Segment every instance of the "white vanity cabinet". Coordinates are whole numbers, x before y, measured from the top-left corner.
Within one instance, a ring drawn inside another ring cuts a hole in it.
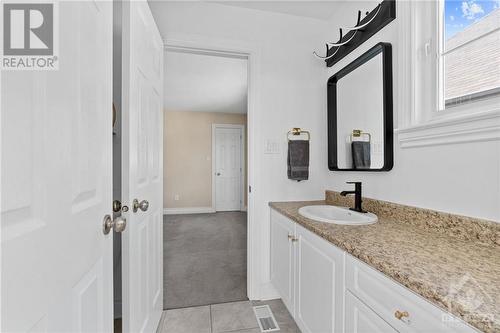
[[[442,310],[380,272],[350,255],[271,208],[271,281],[299,327],[303,333],[390,333],[394,332],[405,333],[477,333],[478,331],[459,319]]]
[[[342,332],[344,280],[344,252],[275,211],[271,209],[271,282],[277,290],[285,304],[303,333],[332,333]]]

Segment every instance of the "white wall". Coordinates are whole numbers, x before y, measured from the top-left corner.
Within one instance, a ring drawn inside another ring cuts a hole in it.
[[[325,68],[323,63],[312,56],[312,50],[324,47],[316,42],[323,40],[322,35],[327,22],[318,20],[208,3],[191,2],[179,3],[151,2],[150,5],[163,38],[176,38],[180,36],[190,36],[194,39],[217,42],[222,40],[247,43],[257,52],[257,71],[251,79],[252,88],[256,98],[255,112],[249,114],[249,139],[254,141],[254,170],[248,170],[259,176],[251,185],[254,205],[254,217],[256,234],[262,238],[260,244],[255,250],[261,270],[252,272],[254,278],[261,281],[264,286],[269,279],[269,201],[284,200],[319,199],[324,197],[324,180],[326,161],[321,157],[327,155],[324,144],[326,137],[324,118],[325,112],[325,94],[326,84],[324,78]],[[293,127],[301,127],[311,130],[311,154],[310,180],[301,182],[287,180],[286,153],[286,133]],[[280,150],[278,154],[265,154],[264,150],[267,140],[278,143]],[[252,290],[250,297],[264,297],[272,295],[264,290]],[[251,137],[251,126],[255,126],[258,136]]]
[[[368,197],[458,214],[500,221],[500,141],[474,142],[414,148],[400,148],[397,134],[395,138],[394,165],[393,171],[380,173],[340,172],[324,172],[324,188],[343,189],[349,188],[345,181],[358,180],[364,182],[364,194]],[[389,42],[393,44],[394,112],[395,119],[394,124],[398,126],[398,117],[409,110],[398,108],[398,86],[403,83],[398,81],[398,61],[408,61],[399,57],[398,29],[402,27],[401,16],[396,19],[344,59],[326,71],[324,75],[325,80],[380,41]],[[342,9],[337,12],[330,24],[330,30],[335,35],[330,38],[337,39],[335,32],[339,26],[351,25],[356,17],[358,8],[363,11],[372,9],[375,5],[355,1],[350,3],[342,2]],[[320,163],[326,165],[326,154]]]

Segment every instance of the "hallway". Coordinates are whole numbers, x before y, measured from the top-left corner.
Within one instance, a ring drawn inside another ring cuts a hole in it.
[[[247,214],[243,212],[220,212],[210,214],[164,215],[163,237],[164,265],[164,309],[171,309],[247,300],[247,281],[246,277],[247,269]]]

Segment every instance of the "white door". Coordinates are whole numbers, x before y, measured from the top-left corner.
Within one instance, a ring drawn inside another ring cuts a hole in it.
[[[290,220],[279,213],[271,209],[271,266],[270,268],[271,282],[278,292],[289,311],[293,316],[295,315],[294,292],[294,281],[295,259],[294,247],[295,231],[295,223]]]
[[[221,125],[214,126],[215,168],[215,207],[216,211],[234,211],[241,210],[242,192],[242,150],[243,130],[241,126]]]
[[[163,43],[146,1],[123,1],[123,22],[122,67],[122,202],[130,208],[126,214],[128,222],[127,228],[122,235],[122,300],[123,332],[152,332],[156,330],[163,307],[163,292],[162,225],[163,205],[162,201],[163,183],[163,118],[162,111]],[[133,209],[135,199],[140,207]]]
[[[344,252],[299,225],[296,225],[296,257],[295,300],[296,322],[303,333],[333,333],[342,332],[344,276]]]
[[[112,2],[91,1],[72,2],[59,2],[59,70],[50,72],[30,71],[3,72],[1,86],[1,317],[1,332],[27,331],[64,332],[111,332],[113,328],[112,289],[112,234],[103,234],[103,216],[112,212]]]
[[[380,317],[373,311],[355,296],[348,291],[346,291],[345,298],[345,333],[396,333],[397,331]]]

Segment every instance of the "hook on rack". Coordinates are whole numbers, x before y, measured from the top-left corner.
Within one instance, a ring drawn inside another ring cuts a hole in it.
[[[324,60],[332,58],[338,51],[340,49],[336,48],[338,49],[330,55],[328,55],[331,46],[335,46],[342,45],[340,44],[343,38],[343,32],[342,28],[339,28],[339,40],[335,43],[327,42],[326,45],[326,56],[324,56],[324,57],[316,53],[316,51],[313,52],[313,53],[317,58],[324,59]]]
[[[354,37],[358,31],[356,30],[354,30],[352,35],[346,41],[342,42],[340,41],[336,43],[328,43],[329,46],[335,47],[339,47],[345,45],[351,41]]]
[[[316,51],[312,52],[314,56],[323,60],[327,60],[328,65],[337,61],[343,57],[384,26],[389,22],[395,18],[395,0],[384,0],[371,11],[365,12],[364,18],[361,10],[357,10],[357,16],[356,25],[352,27],[339,27],[339,39],[336,43],[328,42],[326,44],[326,52],[325,56],[319,55]],[[384,3],[386,8],[390,8],[383,11],[382,18],[379,19],[375,25],[368,27],[379,15],[383,7]],[[366,32],[366,36],[362,35],[355,40],[353,46],[347,46],[353,39],[359,35],[358,32]],[[343,50],[336,61],[331,60],[339,51],[341,46],[347,47],[347,49],[343,48]],[[343,30],[349,30],[344,36]],[[368,31],[365,30],[366,27]]]
[[[364,28],[368,25],[376,18],[380,11],[382,3],[379,3],[375,9],[374,8],[374,13],[372,17],[366,22],[360,25],[361,21],[360,19],[361,17],[361,11],[358,10],[358,19],[357,24],[353,27],[343,27],[344,29],[353,30],[360,30]],[[365,18],[371,15],[372,12],[366,12],[365,17]]]

